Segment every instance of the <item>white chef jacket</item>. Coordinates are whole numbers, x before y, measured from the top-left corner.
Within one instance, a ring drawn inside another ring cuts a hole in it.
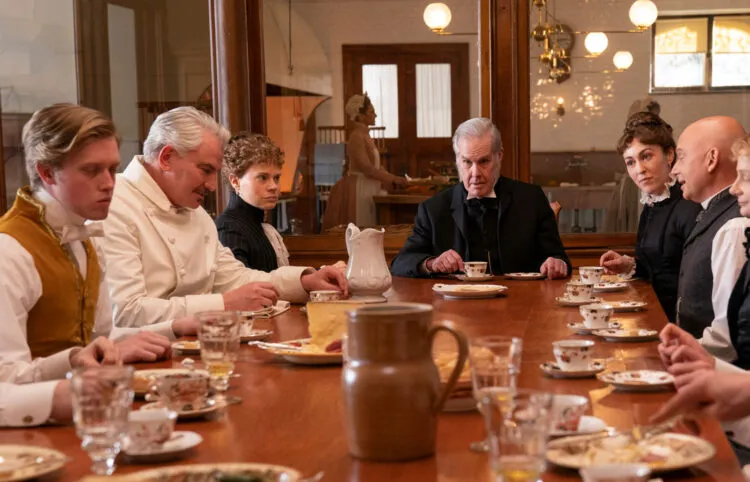
[[[299,280],[308,267],[282,267],[270,273],[249,269],[235,259],[231,251],[220,244],[214,221],[202,207],[192,209],[175,207],[144,167],[142,156],[135,156],[124,172],[118,175],[110,212],[104,224],[105,230],[103,245],[109,267],[107,274],[116,325],[135,327],[148,325],[167,319],[191,315],[203,311],[224,309],[223,293],[240,287],[251,282],[270,282],[275,286],[281,299],[296,302],[307,300],[307,294]]]
[[[42,295],[42,282],[31,254],[11,235],[0,232],[0,310],[0,328],[2,332],[0,339],[0,382],[27,383],[64,378],[66,373],[71,369],[69,358],[72,348],[47,357],[41,357],[33,360],[27,340],[27,326],[28,314]],[[116,339],[136,333],[138,329],[119,328],[113,329],[112,312],[106,281],[106,265],[101,250],[97,249],[101,273],[92,339],[98,336],[106,336]],[[33,198],[45,206],[45,220],[60,238],[64,226],[79,226],[84,224],[84,219],[68,211],[54,198],[41,188],[33,192]],[[73,241],[64,245],[76,261],[81,274],[85,280],[87,270],[87,263],[85,249],[81,241]],[[170,321],[147,327],[151,330],[174,339]],[[97,238],[91,238],[95,244]]]

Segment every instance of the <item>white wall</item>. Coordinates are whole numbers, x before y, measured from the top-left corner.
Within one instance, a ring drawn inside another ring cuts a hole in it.
[[[74,13],[72,0],[0,0],[0,96],[3,112],[31,112],[51,103],[60,102],[77,102],[77,91],[74,37]]]
[[[609,48],[601,57],[593,60],[573,58],[573,77],[561,84],[536,85],[541,78],[536,69],[537,61],[532,58],[531,93],[532,102],[531,141],[532,151],[570,151],[613,150],[624,126],[628,111],[633,102],[648,96],[651,35],[651,31],[641,34],[609,34]],[[750,129],[750,94],[711,93],[699,94],[652,95],[661,105],[663,118],[672,125],[677,136],[690,123],[705,116],[723,114],[737,117],[746,127]],[[585,0],[556,1],[556,17],[576,30],[584,31],[633,28],[627,14],[633,0],[612,0],[605,2]],[[750,9],[748,0],[656,0],[662,15],[679,10],[679,14],[711,12],[720,9]],[[613,74],[585,74],[575,72],[613,69],[612,57],[617,50],[630,50],[634,57],[634,63],[627,72]],[[566,115],[560,120],[553,111],[556,97],[565,98]],[[577,35],[573,56],[582,56],[586,53],[583,35]],[[532,40],[532,57],[541,51]],[[536,23],[535,13],[532,17],[532,28]]]
[[[353,0],[349,1],[300,0],[293,2],[293,9],[309,24],[328,58],[332,79],[332,99],[322,105],[317,111],[317,121],[319,125],[344,125],[343,109],[342,44],[354,44],[467,42],[471,44],[469,61],[470,71],[470,112],[473,117],[479,112],[479,78],[478,59],[476,43],[479,36],[443,37],[433,34],[425,25],[422,18],[424,8],[429,2],[418,0]],[[454,15],[449,30],[456,32],[477,32],[478,24],[477,0],[452,0],[449,4]],[[305,41],[294,37],[293,44],[299,45]]]

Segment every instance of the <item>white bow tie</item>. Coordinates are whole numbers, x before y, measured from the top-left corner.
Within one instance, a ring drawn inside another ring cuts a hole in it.
[[[61,238],[61,243],[64,244],[76,241],[83,241],[88,239],[91,237],[101,237],[104,235],[103,222],[93,222],[82,225],[67,225],[63,227]]]

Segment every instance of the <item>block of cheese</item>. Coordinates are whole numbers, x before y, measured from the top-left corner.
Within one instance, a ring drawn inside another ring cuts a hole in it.
[[[310,345],[322,351],[333,342],[341,340],[347,329],[348,316],[347,313],[365,305],[360,303],[315,302],[307,304],[307,314],[311,339]]]

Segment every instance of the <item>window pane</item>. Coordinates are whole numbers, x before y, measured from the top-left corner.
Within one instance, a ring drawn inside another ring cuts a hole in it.
[[[655,27],[655,35],[654,42],[656,54],[695,53],[697,52],[702,53],[707,51],[707,36],[708,22],[707,18],[700,18],[696,19],[657,20]]]
[[[680,53],[676,54],[656,54],[654,60],[654,87],[680,87],[703,86],[705,83],[705,65],[706,55],[703,53]]]
[[[417,119],[417,137],[422,138],[443,138],[452,136],[451,121],[452,116],[451,107],[451,73],[450,64],[416,64]]]
[[[723,17],[714,19],[713,36],[713,57],[712,86],[750,86],[750,16],[743,17]]]
[[[389,65],[362,65],[362,74],[363,92],[366,92],[371,100],[377,115],[376,126],[385,127],[384,138],[398,138],[399,134],[398,103],[398,76],[397,65],[391,64]]]

